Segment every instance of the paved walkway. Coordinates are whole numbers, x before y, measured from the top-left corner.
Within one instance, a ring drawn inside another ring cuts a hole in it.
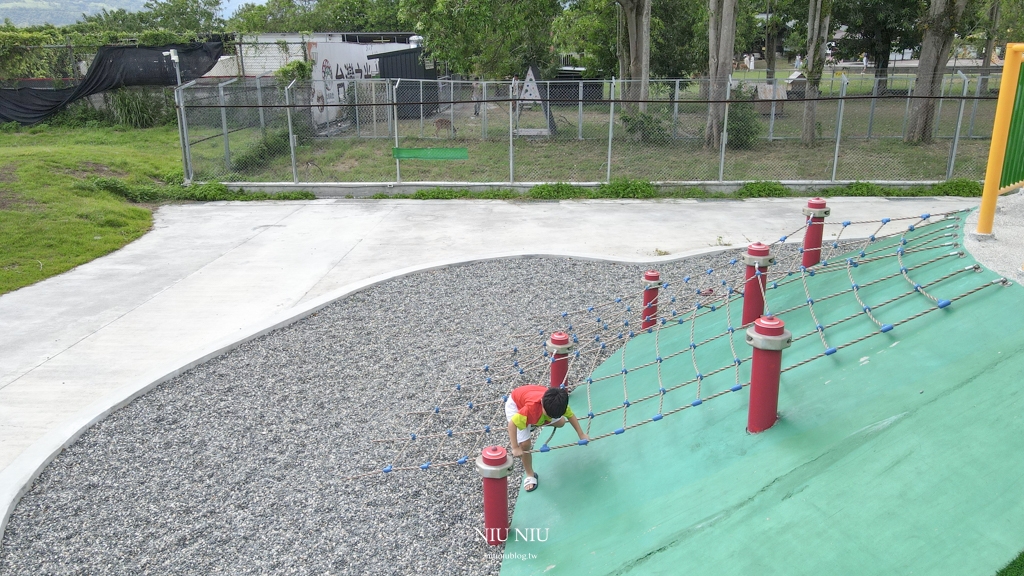
[[[652,261],[663,251],[669,259],[723,245],[742,246],[754,240],[772,240],[801,226],[801,199],[732,202],[662,201],[577,201],[542,203],[466,201],[407,201],[324,200],[307,202],[217,203],[162,207],[156,214],[153,231],[122,250],[57,277],[0,297],[0,473],[46,433],[59,429],[80,412],[120,390],[195,360],[217,343],[246,337],[273,317],[283,317],[310,302],[379,276],[434,263],[528,253],[565,254],[627,261]],[[831,200],[833,219],[866,219],[975,207],[977,199],[839,199]]]

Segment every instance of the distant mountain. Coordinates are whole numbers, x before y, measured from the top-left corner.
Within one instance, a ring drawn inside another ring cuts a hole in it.
[[[104,9],[111,10],[122,8],[131,11],[141,11],[146,0],[105,0],[101,1],[79,0],[0,0],[0,21],[8,17],[15,25],[22,26],[36,25],[48,23],[56,25],[62,25],[74,23],[84,14],[92,14],[100,12]]]

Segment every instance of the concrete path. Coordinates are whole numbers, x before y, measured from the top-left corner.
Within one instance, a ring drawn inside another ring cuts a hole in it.
[[[215,203],[163,207],[156,212],[153,231],[120,251],[43,282],[0,297],[0,474],[46,434],[58,431],[82,411],[122,389],[193,362],[218,343],[245,338],[274,318],[283,318],[312,301],[328,298],[358,283],[400,271],[446,262],[515,254],[559,254],[627,261],[667,260],[724,245],[741,246],[756,240],[773,240],[802,226],[800,198],[736,202],[660,201],[576,201],[540,203],[490,201],[324,200],[307,202]],[[977,199],[838,199],[831,199],[832,219],[870,219],[975,207]]]

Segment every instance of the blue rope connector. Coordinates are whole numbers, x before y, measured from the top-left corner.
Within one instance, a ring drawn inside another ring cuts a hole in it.
[[[621,298],[616,298],[615,301],[617,303],[621,303]]]
[[[383,473],[390,473],[393,469],[394,468],[390,465],[387,466],[382,469]]]
[[[863,305],[863,310],[864,312],[868,312],[871,310],[870,306],[865,305],[864,307]]]
[[[574,356],[578,358],[579,356],[580,358],[580,352],[581,351],[577,350],[574,352]],[[574,342],[576,341],[575,339]]]
[[[872,242],[876,241],[876,238],[874,234],[873,234],[869,236],[869,242]],[[862,258],[864,256],[864,252],[862,250],[861,254]]]
[[[716,305],[712,305],[710,308],[711,312],[716,311]]]
[[[846,227],[850,225],[851,223],[852,222],[847,220],[842,222],[843,227]]]
[[[657,356],[656,358],[656,362],[659,363],[663,362],[663,358],[661,356]]]
[[[886,325],[881,326],[880,331],[884,333],[890,331],[894,328],[892,324],[884,324]]]
[[[572,324],[568,324],[566,330],[566,331],[571,332],[572,332],[573,328]]]
[[[545,331],[543,329],[539,329],[539,335],[544,335]]]
[[[459,465],[463,465],[467,463],[468,459],[468,457],[467,456],[463,456],[457,460],[457,464]]]
[[[627,306],[625,310],[626,312],[630,312],[631,310],[631,306]]]
[[[812,298],[808,298],[806,301],[807,304],[812,305],[814,304],[814,300]]]
[[[674,296],[672,296],[670,300],[670,303],[675,303],[676,301],[676,297]]]
[[[577,335],[573,334],[572,338],[574,343],[578,343],[579,341]],[[578,352],[577,350],[577,354],[578,356]]]
[[[737,263],[737,259],[734,258],[729,261],[730,265],[735,265]]]
[[[588,413],[588,418],[593,419],[595,416],[595,414],[591,411],[589,412]]]
[[[915,229],[915,225],[912,224],[908,226],[908,231],[914,231]]]
[[[695,400],[689,404],[694,407],[701,405],[704,402],[699,398]]]
[[[489,365],[485,364],[483,367],[483,371],[486,372],[488,372],[490,368]]]
[[[468,402],[467,406],[469,410],[470,409],[473,409],[473,404],[472,402]]]
[[[484,430],[485,433],[489,433],[491,432],[491,428],[489,425],[485,425]]]
[[[588,444],[589,442],[590,441],[585,439],[581,439],[577,441],[577,444],[583,446]]]
[[[738,384],[730,388],[731,391],[733,392],[737,392],[741,390],[743,386]]]
[[[907,244],[907,240],[904,238],[902,238],[900,242],[901,245],[905,246]]]
[[[815,270],[812,269],[808,271],[808,274],[813,277],[815,274],[816,273]]]
[[[540,452],[546,452],[550,451],[550,447],[546,444],[543,444],[540,449]]]
[[[663,326],[667,324],[667,319],[665,318],[661,318],[660,321],[661,325],[663,325]]]
[[[452,437],[453,435],[453,431],[450,429],[449,428],[446,432],[446,434],[448,437]]]
[[[653,421],[658,421],[662,419],[663,417],[663,415],[659,413],[659,414],[654,415],[651,419]]]
[[[834,347],[830,347],[825,350],[825,355],[831,355],[837,352],[837,349]]]
[[[501,397],[503,402],[507,402],[509,395],[502,395]]]
[[[734,288],[732,287],[728,287],[727,293],[731,295],[732,294],[734,293]]]
[[[681,324],[680,325],[684,323],[684,319],[680,318],[679,320],[678,318],[677,324]]]
[[[756,268],[754,276],[756,277],[760,277],[762,274],[760,270]]]
[[[626,368],[622,368],[621,371],[622,374],[626,374],[628,373],[628,369]]]
[[[816,325],[816,330],[819,332],[823,332],[825,328],[824,327],[823,325],[819,324]]]
[[[489,377],[485,379],[485,381],[487,384],[491,384],[492,383],[492,379]]]
[[[859,285],[856,283],[852,283],[851,286],[853,290],[857,290],[859,289]]]
[[[587,382],[588,384],[592,384],[593,383],[593,379],[591,378],[587,378]]]
[[[602,342],[601,345],[601,349],[604,350],[606,348],[606,344]]]
[[[617,336],[618,339],[622,339],[623,337],[623,333],[621,332],[619,332]]]
[[[596,321],[599,325],[602,321],[600,317],[597,317],[596,320]]]
[[[513,347],[512,351],[513,353],[517,353],[518,352],[518,348],[517,347]]]
[[[823,260],[821,263],[822,268],[823,267],[828,266],[828,262],[827,260]]]
[[[519,370],[519,374],[524,374],[524,369],[520,368]]]
[[[703,305],[701,302],[697,302],[696,306],[695,307],[696,309],[700,309],[704,306]]]
[[[410,439],[412,440],[416,440],[416,434],[414,433],[410,433]]]
[[[706,272],[709,276],[710,275],[713,273],[713,269],[710,268],[706,270]]]
[[[662,395],[666,394],[667,392],[667,391],[664,387],[660,387],[659,389],[659,393]]]
[[[901,246],[897,251],[897,254],[902,255],[904,254],[904,250]]]
[[[457,384],[456,386],[456,390],[459,391],[461,391],[461,384]]]
[[[428,470],[430,466],[431,462],[427,462],[419,466],[420,469],[424,470]]]
[[[921,289],[921,285],[917,283],[915,283],[914,286],[915,291],[920,291]]]
[[[730,326],[727,327],[727,331],[730,333],[734,333],[734,327],[730,325]]]
[[[619,428],[614,431],[614,434],[617,434],[615,435],[621,434],[625,432],[624,428]]]
[[[604,323],[602,327],[604,331],[609,329],[609,325],[606,323]]]
[[[591,312],[595,309],[593,308],[595,307],[591,306],[589,307],[588,308],[588,312]]]
[[[629,338],[633,338],[635,335],[633,331],[630,331],[629,334]]]
[[[594,339],[596,343],[597,342],[600,342],[600,335],[595,335]]]
[[[629,320],[627,319],[628,320],[624,320],[623,325],[625,326],[629,326]]]
[[[738,366],[739,365],[741,365],[742,361],[740,358],[734,358],[734,364]]]
[[[781,238],[780,236],[779,242],[785,242],[787,240],[787,236],[782,236]]]
[[[695,349],[697,346],[695,342],[691,342],[689,346],[691,349]]]
[[[690,281],[690,277],[689,276],[685,276],[683,279],[684,283],[688,283]]]
[[[799,253],[804,253],[804,249],[802,247],[798,249]]]
[[[704,377],[701,373],[698,372],[696,375],[696,379],[699,381],[702,381]]]
[[[865,251],[861,251],[859,254],[860,257],[866,257],[866,253]]]
[[[950,305],[951,301],[947,299],[942,299],[937,302],[937,306],[940,308],[944,308]]]
[[[625,401],[624,399],[623,406],[624,406],[628,408],[631,405],[627,398]]]
[[[564,311],[562,313],[562,317],[566,317],[568,316],[568,312]]]
[[[773,288],[771,289],[775,289],[779,287],[778,286],[777,282],[773,282],[771,286]],[[732,291],[730,288],[730,293],[732,293]]]
[[[880,220],[882,224],[886,224],[890,222],[890,218],[884,218]]]
[[[924,220],[926,220],[930,218],[930,214],[929,213],[925,213],[921,215],[921,219]]]
[[[440,412],[440,408],[439,406],[435,406],[434,411],[435,414]]]

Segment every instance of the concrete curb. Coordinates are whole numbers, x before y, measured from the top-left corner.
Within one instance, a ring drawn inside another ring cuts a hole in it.
[[[672,262],[694,256],[719,253],[740,248],[736,246],[723,247],[715,246],[662,257],[629,259],[604,257],[593,254],[510,252],[465,260],[457,259],[410,267],[372,277],[343,287],[240,330],[238,336],[225,338],[211,345],[197,357],[182,364],[173,364],[153,371],[82,410],[77,415],[53,428],[16,458],[0,474],[0,544],[10,517],[21,498],[29,489],[48,464],[92,426],[157,386],[209,360],[224,354],[247,342],[303,319],[336,301],[386,281],[432,270],[496,260],[528,258],[549,258],[574,259],[628,265]]]

